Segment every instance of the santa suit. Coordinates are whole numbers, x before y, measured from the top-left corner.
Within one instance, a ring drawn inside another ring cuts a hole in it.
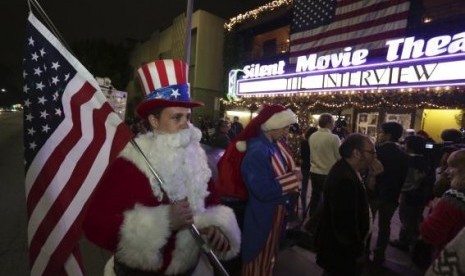
[[[164,196],[157,182],[139,153],[129,144],[106,172],[93,198],[88,210],[84,224],[85,233],[89,240],[102,247],[113,252],[117,261],[128,267],[146,271],[154,271],[170,275],[180,274],[190,270],[197,265],[200,252],[199,248],[188,229],[177,231],[170,231],[170,206],[168,198]],[[136,141],[164,181],[163,189],[171,200],[182,200],[187,198],[194,215],[194,224],[200,229],[210,226],[218,226],[229,240],[230,248],[227,252],[221,253],[215,252],[220,259],[230,259],[240,251],[240,233],[233,212],[227,207],[218,204],[218,200],[209,183],[211,176],[204,152],[199,145],[201,134],[199,130],[191,126],[188,130],[183,131],[186,135],[168,139],[160,139],[163,135],[147,135],[137,138]],[[109,273],[113,272],[111,264]]]

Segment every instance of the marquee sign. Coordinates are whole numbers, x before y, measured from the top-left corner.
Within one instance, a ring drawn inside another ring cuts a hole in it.
[[[350,47],[346,47],[342,52],[324,55],[311,54],[307,56],[298,57],[294,68],[285,72],[285,60],[274,64],[258,64],[246,65],[241,71],[245,74],[241,77],[234,81],[235,85],[230,82],[230,87],[238,96],[289,93],[307,93],[327,91],[368,90],[408,88],[465,85],[465,31],[452,36],[444,35],[431,38],[427,40],[410,37],[386,41],[387,53],[384,62],[370,63],[368,59],[369,50],[365,49],[354,50]]]

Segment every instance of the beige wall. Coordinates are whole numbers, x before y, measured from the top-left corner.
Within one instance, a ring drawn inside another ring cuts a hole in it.
[[[200,10],[195,13],[192,26],[197,28],[195,72],[195,80],[194,87],[208,90],[219,91],[223,89],[223,56],[224,30],[223,28],[224,20],[204,11]]]

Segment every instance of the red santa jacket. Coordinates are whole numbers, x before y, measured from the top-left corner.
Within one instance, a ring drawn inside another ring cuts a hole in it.
[[[130,267],[150,271],[162,271],[167,274],[176,274],[185,272],[196,265],[200,251],[197,245],[188,229],[174,232],[169,229],[169,203],[167,198],[160,199],[159,195],[155,195],[151,185],[152,178],[140,160],[133,158],[134,154],[128,154],[124,153],[114,162],[103,177],[89,207],[84,224],[84,231],[89,240],[102,247],[113,252],[119,261]],[[239,252],[240,244],[240,231],[233,213],[230,208],[218,204],[218,198],[212,189],[213,185],[209,183],[209,196],[205,198],[205,211],[195,214],[194,223],[200,229],[212,225],[219,226],[230,242],[230,251],[223,253],[216,252],[219,259],[230,259]]]

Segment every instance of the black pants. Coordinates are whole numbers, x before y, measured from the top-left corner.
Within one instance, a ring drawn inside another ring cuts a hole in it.
[[[302,167],[302,175],[301,194],[300,193],[301,200],[302,218],[305,219],[307,215],[305,212],[307,208],[307,194],[309,181],[310,177],[310,173],[308,169],[303,169]]]
[[[320,203],[322,197],[323,189],[327,176],[328,175],[323,175],[310,172],[310,176],[312,188],[311,198],[310,201],[310,207],[309,216],[311,217],[316,211]]]
[[[385,258],[385,251],[389,241],[390,235],[391,224],[391,220],[398,206],[398,203],[394,202],[374,200],[371,205],[373,214],[373,218],[378,212],[378,236],[375,249],[374,250],[374,258],[382,260]]]

